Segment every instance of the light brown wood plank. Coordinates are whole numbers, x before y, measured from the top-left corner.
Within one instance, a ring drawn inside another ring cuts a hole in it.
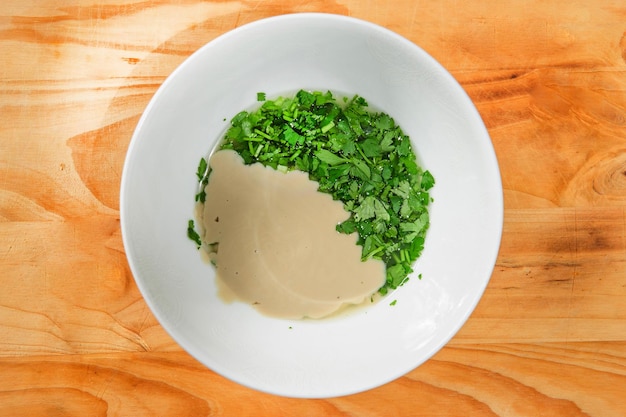
[[[626,379],[626,345],[608,343],[582,344],[498,344],[487,346],[468,345],[462,348],[446,348],[430,361],[393,383],[360,394],[322,400],[291,399],[256,392],[227,380],[211,372],[184,353],[131,353],[38,357],[27,357],[16,360],[0,360],[0,384],[1,410],[13,411],[15,416],[28,415],[54,408],[60,402],[75,410],[73,414],[105,415],[103,409],[114,415],[235,415],[242,416],[263,415],[414,416],[447,416],[453,410],[460,410],[473,416],[521,415],[621,416],[626,410],[622,389]]]

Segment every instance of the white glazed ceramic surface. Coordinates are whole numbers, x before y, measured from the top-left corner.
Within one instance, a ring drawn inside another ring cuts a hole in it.
[[[412,43],[389,30],[353,18],[320,14],[295,14],[266,19],[239,28],[212,41],[190,57],[165,81],[146,109],[133,136],[124,167],[121,192],[121,222],[125,248],[136,283],[160,323],[182,347],[210,369],[244,385],[269,393],[297,397],[328,397],[360,392],[391,381],[420,365],[443,347],[465,322],[477,304],[490,278],[499,248],[503,215],[502,188],[496,157],[487,132],[476,109],[458,83],[434,59]],[[377,108],[391,115],[411,138],[420,160],[437,180],[432,192],[431,223],[424,251],[409,282],[376,305],[334,319],[291,321],[265,317],[242,303],[226,304],[217,297],[214,269],[204,261],[186,234],[187,221],[192,218],[197,183],[195,173],[199,159],[212,149],[236,112],[255,105],[257,92],[265,92],[269,99],[301,88],[361,95]]]

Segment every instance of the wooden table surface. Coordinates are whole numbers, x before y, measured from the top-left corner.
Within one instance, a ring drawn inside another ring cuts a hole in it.
[[[623,1],[512,1],[318,0],[304,1],[94,0],[3,0],[0,4],[0,342],[0,416],[565,416],[624,417],[626,412],[626,5]],[[471,318],[449,344],[429,361],[394,382],[361,394],[324,400],[289,399],[260,393],[234,383],[205,368],[181,349],[158,324],[137,289],[126,260],[120,232],[119,189],[122,165],[132,132],[147,103],[168,74],[197,48],[231,29],[268,16],[303,11],[320,11],[354,16],[385,26],[415,42],[441,62],[470,94],[487,126],[500,162],[505,198],[505,221],[500,253],[488,288]]]

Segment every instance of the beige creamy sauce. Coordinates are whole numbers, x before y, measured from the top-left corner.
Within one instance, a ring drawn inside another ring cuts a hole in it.
[[[230,296],[252,305],[264,314],[285,318],[319,318],[331,314],[346,304],[361,304],[385,283],[385,267],[382,261],[375,260],[361,261],[361,247],[356,244],[357,236],[337,233],[335,226],[349,217],[341,202],[334,201],[330,195],[316,191],[319,184],[308,179],[308,174],[296,171],[283,173],[260,164],[246,165],[236,151],[222,150],[215,153],[209,162],[212,170],[206,190],[207,197],[201,214],[204,228],[204,242],[216,245],[208,245],[211,259],[215,264],[222,296]]]

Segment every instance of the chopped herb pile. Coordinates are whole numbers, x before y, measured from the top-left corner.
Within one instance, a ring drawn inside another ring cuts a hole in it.
[[[294,97],[267,100],[264,93],[257,94],[257,100],[264,102],[255,112],[242,111],[233,118],[220,149],[232,149],[238,152],[247,164],[258,162],[281,171],[300,170],[309,173],[309,178],[319,183],[319,191],[328,193],[336,200],[342,201],[350,215],[349,219],[337,226],[338,231],[345,234],[358,233],[358,244],[362,246],[362,260],[379,259],[386,263],[386,283],[378,290],[382,294],[403,284],[412,270],[412,264],[420,255],[423,249],[425,234],[429,226],[428,206],[431,201],[429,191],[435,182],[433,176],[419,167],[409,139],[389,115],[370,111],[364,98],[357,96],[339,103],[330,92],[323,93],[300,90]],[[199,165],[197,174],[202,187],[196,197],[196,201],[205,202],[204,187],[208,182],[209,169],[204,158]]]

